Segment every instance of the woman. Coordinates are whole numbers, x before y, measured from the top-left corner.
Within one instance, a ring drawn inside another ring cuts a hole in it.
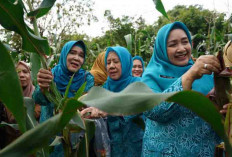
[[[194,63],[191,58],[191,37],[188,29],[182,22],[175,22],[174,23],[168,24],[162,27],[159,31],[156,38],[153,55],[143,75],[142,81],[148,85],[154,92],[163,93],[186,90],[195,90],[205,95],[214,87],[212,72],[220,72],[220,64],[216,57],[211,55],[201,56]],[[143,151],[142,156],[198,156],[200,157],[213,156],[215,147],[220,142],[219,138],[209,125],[208,123],[186,108],[174,103],[162,102],[151,110],[146,112],[145,115],[147,117],[146,124],[146,128],[144,136]]]
[[[32,95],[35,89],[34,85],[32,83],[30,69],[26,63],[22,61],[18,62],[18,63],[16,67],[16,72],[17,70],[19,78],[21,85],[21,86],[23,90],[23,95],[24,97],[28,97],[32,98]],[[35,117],[38,121],[40,117],[40,113],[41,111],[40,106],[37,104],[35,104]]]
[[[133,62],[132,75],[135,77],[142,77],[142,75],[144,71],[144,62],[142,58],[143,57],[137,56],[136,56],[132,58]]]
[[[32,93],[33,93],[35,88],[34,87],[32,83],[30,69],[26,63],[20,60],[16,66],[16,70],[18,73],[18,75],[22,89],[24,98],[25,97],[32,97]],[[7,126],[5,126],[0,128],[1,140],[0,148],[2,148],[9,144],[21,135],[20,131],[11,127]],[[16,123],[16,121],[12,113],[0,102],[1,113],[0,114],[0,121],[3,121],[7,123],[14,124]],[[37,120],[39,119],[40,115],[40,107],[37,103],[35,106],[35,116]]]
[[[125,157],[141,157],[142,142],[143,134],[143,130],[138,127],[133,121],[136,115],[133,116],[108,116],[107,119],[109,138],[110,136],[111,156],[113,157],[117,156],[118,157],[124,156]],[[109,47],[106,52],[105,59],[105,64],[108,76],[107,80],[103,86],[103,88],[107,89],[113,92],[120,92],[125,88],[131,83],[135,82],[140,81],[140,78],[132,76],[132,68],[133,64],[131,55],[127,49],[123,47],[117,46],[115,47]],[[81,114],[83,115],[87,112],[91,112],[91,117],[103,116],[107,115],[103,112],[99,111],[95,111],[95,108],[92,107],[82,111]]]
[[[94,77],[95,86],[102,86],[106,80],[107,78],[107,73],[106,71],[104,57],[105,59],[105,52],[101,52],[97,57],[92,67],[90,72]]]
[[[33,95],[35,101],[41,105],[42,105],[42,108],[40,122],[42,122],[48,119],[53,116],[54,105],[47,100],[43,94],[44,90],[49,88],[50,84],[52,80],[53,79],[61,95],[64,95],[66,88],[71,77],[75,72],[75,74],[72,83],[69,90],[68,97],[73,97],[75,93],[81,86],[86,80],[87,82],[85,89],[85,93],[86,92],[94,85],[94,79],[92,75],[88,72],[82,69],[81,68],[85,60],[86,52],[86,47],[83,41],[79,40],[77,41],[70,41],[66,43],[62,49],[58,65],[55,66],[52,70],[52,72],[48,70],[42,69],[41,68],[37,76],[37,79],[39,86],[35,91]],[[57,147],[55,147],[54,152],[50,155],[53,156],[64,156],[61,145]]]

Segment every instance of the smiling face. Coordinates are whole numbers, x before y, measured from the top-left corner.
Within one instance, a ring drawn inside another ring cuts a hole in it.
[[[79,47],[74,45],[70,51],[69,52],[67,56],[67,67],[70,72],[77,72],[81,67],[84,62],[84,53],[83,49]]]
[[[17,70],[20,81],[22,87],[25,88],[29,85],[30,79],[30,72],[24,65],[20,64],[16,67],[16,71]]]
[[[115,52],[111,51],[111,53],[110,51],[107,57],[107,68],[106,66],[107,72],[109,77],[114,80],[118,80],[121,76],[122,70],[122,68],[120,60],[118,56]]]
[[[189,60],[191,57],[191,46],[187,36],[184,30],[180,29],[175,29],[170,32],[167,42],[167,51],[168,57],[171,63],[178,66],[183,66],[187,65]]]
[[[135,77],[141,77],[142,73],[143,73],[143,69],[142,62],[140,60],[136,59],[133,61],[132,75]]]

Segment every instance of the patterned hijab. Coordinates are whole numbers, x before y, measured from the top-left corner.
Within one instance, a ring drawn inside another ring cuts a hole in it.
[[[85,57],[86,55],[86,47],[83,41],[79,40],[75,41],[70,41],[65,44],[62,49],[58,65],[55,66],[52,70],[52,72],[54,76],[54,80],[58,89],[61,93],[63,95],[64,95],[66,88],[70,79],[73,74],[73,72],[70,72],[67,67],[67,55],[74,45],[79,47],[83,49]],[[68,97],[73,97],[75,93],[81,86],[85,81],[85,70],[84,70],[81,68],[76,72],[71,85],[70,88],[69,92]]]
[[[126,48],[119,46],[115,46],[117,47],[111,47],[107,48],[105,58],[105,68],[107,65],[107,59],[109,52],[115,52],[118,56],[120,60],[121,64],[122,71],[121,76],[119,79],[120,80],[114,80],[109,77],[108,75],[107,79],[106,83],[105,81],[104,88],[105,88],[111,91],[115,92],[119,92],[123,90],[125,88],[131,83],[135,82],[140,81],[140,78],[138,77],[133,77],[132,74],[132,68],[133,66],[132,57],[128,50]]]
[[[94,81],[96,86],[103,85],[107,78],[107,74],[105,66],[105,53],[107,52],[101,52],[97,57],[92,67],[90,72],[94,77]]]
[[[140,60],[142,64],[143,72],[144,72],[145,68],[143,67],[145,67],[144,62],[142,57],[138,56],[134,56],[132,59],[133,61],[136,60]],[[143,73],[142,73],[142,74],[143,74]]]
[[[34,91],[35,88],[32,83],[30,69],[26,63],[22,61],[19,61],[17,65],[16,66],[16,70],[18,66],[21,65],[22,65],[28,70],[29,74],[29,79],[28,81],[27,79],[28,83],[27,87],[23,89],[23,96],[26,97],[32,97],[32,95]]]
[[[175,22],[163,26],[158,32],[154,46],[153,54],[151,59],[144,73],[142,78],[142,82],[143,82],[149,86],[154,92],[162,92],[166,89],[185,73],[187,71],[191,68],[194,63],[192,59],[189,60],[188,64],[184,66],[180,66],[174,65],[169,61],[167,53],[167,41],[171,30],[179,28],[180,29],[184,30],[189,40],[190,44],[192,44],[191,37],[188,29],[185,24],[184,24],[180,22]],[[212,88],[213,86],[213,79],[212,75],[202,75],[204,76],[200,79],[195,80],[192,86],[192,89],[196,91],[200,92],[206,95]]]

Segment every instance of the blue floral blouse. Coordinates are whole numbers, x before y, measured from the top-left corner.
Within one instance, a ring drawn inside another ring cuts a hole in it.
[[[184,157],[213,157],[214,155],[215,146],[221,142],[220,138],[216,134],[209,125],[208,123],[203,120],[194,113],[186,108],[175,103],[162,102],[151,110],[144,113],[147,118],[146,121],[146,127],[143,141],[143,145],[142,156],[147,157]],[[164,93],[183,90],[182,85],[181,78],[180,78],[172,84]]]

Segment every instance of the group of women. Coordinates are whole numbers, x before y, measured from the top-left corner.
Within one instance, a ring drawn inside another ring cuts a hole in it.
[[[87,82],[85,92],[95,85],[100,86],[112,92],[119,92],[126,88],[131,83],[140,81],[144,83],[157,93],[163,93],[186,90],[194,90],[206,95],[214,87],[212,73],[217,73],[221,70],[219,62],[216,57],[209,55],[202,56],[197,59],[195,64],[191,58],[192,43],[190,34],[188,29],[182,22],[175,22],[163,26],[158,32],[156,38],[152,57],[148,65],[145,70],[143,59],[138,56],[132,57],[129,51],[125,48],[120,46],[108,47],[106,51],[100,54],[89,73],[81,68],[86,58],[86,47],[83,41],[70,41],[66,43],[62,49],[59,62],[51,71],[43,69],[40,70],[37,76],[38,85],[35,90],[33,96],[36,103],[41,105],[40,123],[53,116],[54,105],[46,99],[43,93],[49,87],[52,80],[55,82],[58,89],[63,96],[71,76],[75,73],[74,78],[69,91],[68,97],[73,97],[75,92],[79,89],[84,82]],[[120,116],[113,116],[94,108],[87,108],[80,112],[84,116],[86,112],[91,112],[90,118],[107,117],[108,132],[110,140],[111,152],[112,157],[118,156],[133,157],[146,156],[148,157],[153,156],[157,157],[162,156],[176,157],[193,156],[205,157],[214,155],[214,147],[222,141],[207,123],[191,111],[175,103],[163,102],[151,110],[143,113],[145,123],[146,127],[144,131],[133,122],[133,118],[142,115]],[[62,148],[56,148],[51,156],[64,156]]]

